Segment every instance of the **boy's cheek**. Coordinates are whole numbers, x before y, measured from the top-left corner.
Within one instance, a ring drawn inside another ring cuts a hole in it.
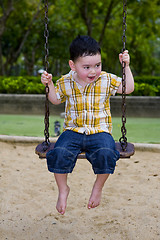
[[[100,75],[102,70],[100,69],[97,74],[98,75]]]

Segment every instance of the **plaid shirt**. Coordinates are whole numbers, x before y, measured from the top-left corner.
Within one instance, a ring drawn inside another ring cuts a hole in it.
[[[76,132],[88,134],[92,134],[102,132],[109,132],[111,135],[112,129],[112,124],[110,108],[110,102],[109,100],[111,95],[115,95],[121,82],[121,78],[120,78],[115,75],[104,72],[102,72],[97,80],[91,83],[86,85],[85,88],[75,81],[73,77],[74,72],[71,71],[58,80],[56,86],[56,90],[57,98],[61,100],[61,102],[66,102],[65,109],[64,132],[66,130],[72,130]]]

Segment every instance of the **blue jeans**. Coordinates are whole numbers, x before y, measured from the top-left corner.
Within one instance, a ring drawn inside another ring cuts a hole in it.
[[[64,174],[72,172],[77,160],[77,155],[85,151],[87,160],[92,164],[92,167],[95,174],[113,174],[115,169],[116,163],[120,156],[119,152],[115,148],[115,142],[113,138],[110,134],[105,132],[88,135],[74,132],[75,131],[67,130],[61,134],[56,143],[54,149],[48,152],[46,157],[47,159],[48,170],[51,172]]]

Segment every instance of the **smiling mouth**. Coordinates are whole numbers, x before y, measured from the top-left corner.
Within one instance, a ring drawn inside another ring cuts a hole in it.
[[[95,78],[95,76],[87,77],[91,80],[94,80]]]

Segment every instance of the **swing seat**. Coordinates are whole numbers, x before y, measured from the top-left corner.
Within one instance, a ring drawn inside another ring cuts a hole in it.
[[[115,145],[116,145],[116,149],[120,154],[120,158],[130,158],[133,154],[134,156],[135,150],[134,145],[131,143],[127,143],[127,146],[125,150],[123,150],[120,142],[116,142]]]
[[[47,152],[53,149],[54,149],[55,143],[56,142],[52,143],[48,142],[50,143],[48,143],[44,142],[38,145],[37,146],[35,150],[35,152],[39,157],[41,159],[46,158],[46,156]]]
[[[50,143],[50,142],[48,143],[44,142],[40,144],[36,147],[35,152],[39,157],[41,159],[46,158],[46,156],[47,152],[53,149],[54,149],[55,143]],[[121,146],[121,143],[119,142],[114,143],[116,144],[116,150],[119,151],[120,155],[120,158],[130,158],[134,153],[135,152],[134,145],[130,143],[127,143],[127,146],[125,151],[124,152]],[[78,155],[79,160],[80,159],[84,159],[86,158],[85,153],[82,153]]]
[[[35,150],[35,152],[39,157],[41,159],[46,158],[47,151],[48,153],[49,151],[54,149],[55,143],[55,142],[53,143],[48,142],[50,143],[48,143],[44,142],[38,145],[37,146]],[[78,155],[78,158],[81,159],[85,159],[86,157],[85,158],[85,153],[82,153]]]

